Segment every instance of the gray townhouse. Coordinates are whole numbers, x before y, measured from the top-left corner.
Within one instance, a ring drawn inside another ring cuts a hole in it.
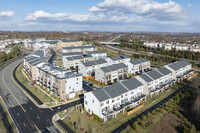
[[[97,69],[104,66],[108,65],[107,61],[104,59],[101,58],[97,60],[84,62],[78,65],[78,73],[79,73],[86,77],[93,75],[93,77],[95,73],[95,69]]]
[[[128,67],[128,72],[132,74],[137,74],[148,71],[151,69],[150,62],[148,59],[144,58],[138,58],[140,59],[132,60],[130,61],[125,63]]]
[[[114,84],[106,87],[89,92],[85,93],[84,96],[84,106],[87,112],[89,112],[91,114],[93,113],[97,115],[102,119],[104,120],[104,122],[112,118],[113,118],[117,117],[117,113],[121,112],[123,113],[126,108],[129,107],[134,107],[140,104],[143,99],[144,101],[146,97],[145,96],[143,93],[143,84],[135,78],[131,78],[131,79],[126,80],[119,83]]]
[[[148,95],[152,96],[152,94],[154,94],[167,88],[177,81],[187,78],[190,78],[193,73],[194,75],[194,71],[191,70],[191,65],[188,61],[182,60],[183,61],[178,61],[152,71],[144,73],[143,74],[130,79],[124,80],[109,86],[92,91],[84,94],[84,106],[87,112],[91,114],[93,113],[97,115],[102,119],[104,120],[104,122],[112,118],[116,118],[116,113],[121,112],[123,112],[125,108],[130,107],[134,107],[141,103],[139,102],[144,99]]]
[[[77,52],[81,52],[92,51],[96,51],[97,49],[97,47],[96,46],[88,45],[75,46],[71,45],[73,46],[66,46],[62,47],[62,53],[66,53]]]
[[[106,61],[111,64],[124,63],[129,62],[131,60],[129,56],[123,55],[122,56],[118,56],[107,58]]]
[[[120,63],[118,64],[114,64],[107,66],[101,67],[97,69],[95,69],[95,80],[96,80],[103,83],[108,84],[109,84],[119,81],[117,80],[128,78],[128,65],[127,67],[124,63]]]
[[[71,69],[78,68],[78,64],[80,64],[87,61],[91,61],[95,59],[90,55],[75,55],[77,56],[64,57],[63,60],[63,67],[67,69]]]

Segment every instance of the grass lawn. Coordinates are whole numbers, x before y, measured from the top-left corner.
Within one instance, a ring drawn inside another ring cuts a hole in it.
[[[162,93],[161,93],[158,95],[154,95],[152,98],[148,97],[147,96],[147,100],[144,103],[145,106],[141,109],[137,111],[138,112],[132,114],[128,116],[124,114],[121,113],[117,114],[117,118],[115,118],[105,123],[98,123],[93,120],[92,121],[92,117],[88,117],[85,113],[81,114],[79,110],[74,110],[69,116],[64,119],[64,122],[73,129],[74,129],[73,124],[75,121],[78,122],[79,129],[76,131],[74,132],[80,132],[80,128],[84,128],[84,131],[91,131],[95,130],[96,133],[103,133],[101,132],[108,133],[110,132],[127,121],[141,113],[147,109],[151,107],[175,91],[178,86],[179,85],[174,85],[173,88],[166,92]],[[156,99],[156,101],[153,100]],[[157,118],[154,119],[157,120]]]
[[[39,89],[36,87],[30,84],[30,83],[27,78],[26,78],[22,72],[23,64],[22,62],[17,69],[16,72],[16,76],[21,83],[27,88],[37,97],[44,103],[47,102],[51,102],[51,98]]]
[[[8,112],[7,112],[2,100],[0,98],[0,103],[3,108],[3,109],[10,124],[14,133],[18,133],[17,132],[16,128],[9,115],[8,116]],[[7,129],[6,131],[2,118],[4,116],[0,116],[0,133],[7,133]],[[0,112],[0,114],[1,114],[1,113]]]
[[[62,60],[57,60],[57,65],[61,67],[63,67],[63,65]]]

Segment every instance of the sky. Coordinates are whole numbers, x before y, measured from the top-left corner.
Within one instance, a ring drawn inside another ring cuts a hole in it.
[[[200,32],[200,0],[0,0],[0,31],[95,31],[126,32]]]

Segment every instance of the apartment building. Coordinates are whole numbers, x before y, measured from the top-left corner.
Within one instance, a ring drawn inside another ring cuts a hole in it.
[[[100,81],[98,82],[102,82],[106,84],[109,84],[117,82],[118,80],[128,78],[128,66],[123,63],[118,63],[120,64],[115,64],[107,66],[101,67],[97,69],[95,69],[95,80]]]
[[[188,61],[184,60],[180,61],[179,61],[169,64],[170,65],[166,65],[166,69],[167,67],[171,72],[172,70],[172,79],[176,81],[177,80],[179,81],[183,78],[181,77],[186,77],[183,75],[187,75],[187,74],[192,72],[192,66]]]
[[[34,56],[30,56],[25,58],[24,59],[24,68],[29,75],[33,80],[36,80],[36,73],[37,65],[42,64],[48,63],[40,58]]]
[[[97,49],[97,47],[96,46],[88,45],[75,46],[71,45],[73,46],[68,46],[62,47],[62,53],[66,53],[77,52],[84,52],[84,53],[88,51],[96,51]]]
[[[105,66],[109,63],[104,59],[100,58],[100,59],[94,61],[90,61],[84,62],[78,65],[78,73],[79,73],[86,77],[93,75],[94,75],[95,71],[95,69],[97,69],[101,67]]]
[[[129,62],[131,60],[130,57],[129,57],[125,55],[121,55],[123,56],[118,56],[107,58],[106,61],[110,64],[123,63]]]
[[[178,61],[152,71],[144,73],[143,74],[130,79],[125,80],[121,82],[93,91],[85,93],[84,96],[84,106],[87,112],[96,114],[97,115],[102,119],[106,121],[111,118],[115,118],[116,117],[116,113],[121,112],[123,112],[125,108],[137,106],[140,102],[141,100],[145,99],[146,94],[147,95],[151,95],[168,88],[170,86],[180,78],[180,80],[186,78],[190,78],[191,74],[195,73],[191,70],[191,65],[188,61],[182,60],[184,61]]]
[[[63,67],[68,68],[66,69],[73,68],[77,68],[78,66],[78,64],[88,61],[97,60],[101,58],[105,59],[107,57],[107,53],[104,51],[88,51],[88,53],[87,51],[84,55],[83,52],[78,52],[66,53],[62,53],[62,57]]]
[[[76,96],[74,95],[81,93],[82,91],[82,75],[63,69],[57,66],[54,66],[50,64],[43,64],[45,65],[38,66],[37,69],[37,77],[36,82],[38,83],[49,91],[54,95],[59,97],[62,100],[66,100],[66,98],[72,98]]]
[[[106,59],[107,57],[107,52],[103,51],[88,51],[87,50],[86,55],[89,54],[90,55],[96,60],[100,58]]]
[[[132,60],[130,61],[125,63],[128,67],[128,72],[132,74],[137,74],[147,71],[151,69],[150,62],[148,59],[144,58],[138,58],[140,59]]]
[[[91,61],[95,59],[90,55],[75,55],[77,56],[64,57],[63,60],[63,67],[69,69],[77,68],[79,66],[77,65],[87,61]]]
[[[29,55],[37,57],[42,59],[46,58],[44,51],[40,50],[38,50],[36,51],[29,54]]]
[[[93,113],[97,115],[102,119],[104,120],[104,122],[108,120],[108,119],[115,118],[119,112],[124,112],[124,110],[128,107],[133,107],[138,105],[141,101],[145,99],[145,95],[143,93],[143,84],[135,78],[132,78],[127,80],[120,82],[122,83],[117,83],[109,86],[89,92],[85,93],[84,96],[84,106],[87,112],[88,112],[91,114]]]

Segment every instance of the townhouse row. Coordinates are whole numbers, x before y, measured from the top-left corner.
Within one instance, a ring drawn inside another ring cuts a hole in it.
[[[82,75],[76,73],[69,70],[63,69],[57,66],[55,66],[49,63],[43,59],[36,56],[30,55],[28,57],[24,58],[24,69],[29,75],[36,84],[40,84],[43,88],[47,89],[52,95],[57,96],[61,99],[59,100],[65,100],[68,98],[74,98],[76,94],[78,94],[82,93]]]
[[[71,45],[69,46],[63,46],[62,49],[62,53],[66,53],[77,52],[83,52],[92,51],[96,51],[97,49],[97,47],[96,46],[88,45]]]
[[[109,86],[92,91],[84,94],[84,106],[87,112],[91,114],[93,113],[97,115],[106,122],[108,119],[115,118],[117,113],[122,112],[128,107],[134,108],[140,104],[142,100],[145,100],[146,96],[155,94],[166,89],[170,86],[177,81],[181,81],[179,80],[190,77],[193,72],[191,69],[191,64],[187,61],[178,61],[173,63],[157,69],[155,70],[144,73],[143,74],[130,79],[124,80]]]
[[[82,63],[78,65],[78,72],[82,74],[84,77],[93,76],[94,79],[98,81],[106,84],[110,84],[115,82],[121,79],[124,79],[128,78],[128,73],[137,74],[138,74],[142,72],[150,70],[150,61],[145,58],[141,58],[136,60],[131,61],[129,56],[117,56],[115,57],[108,58],[104,59],[100,59],[95,61],[89,61]]]
[[[76,68],[78,68],[78,64],[80,64],[87,61],[91,61],[96,60],[100,58],[106,59],[105,58],[107,57],[107,53],[104,51],[88,51],[87,53],[86,51],[84,55],[83,52],[78,52],[66,53],[62,53],[62,57],[63,67],[67,69]]]

